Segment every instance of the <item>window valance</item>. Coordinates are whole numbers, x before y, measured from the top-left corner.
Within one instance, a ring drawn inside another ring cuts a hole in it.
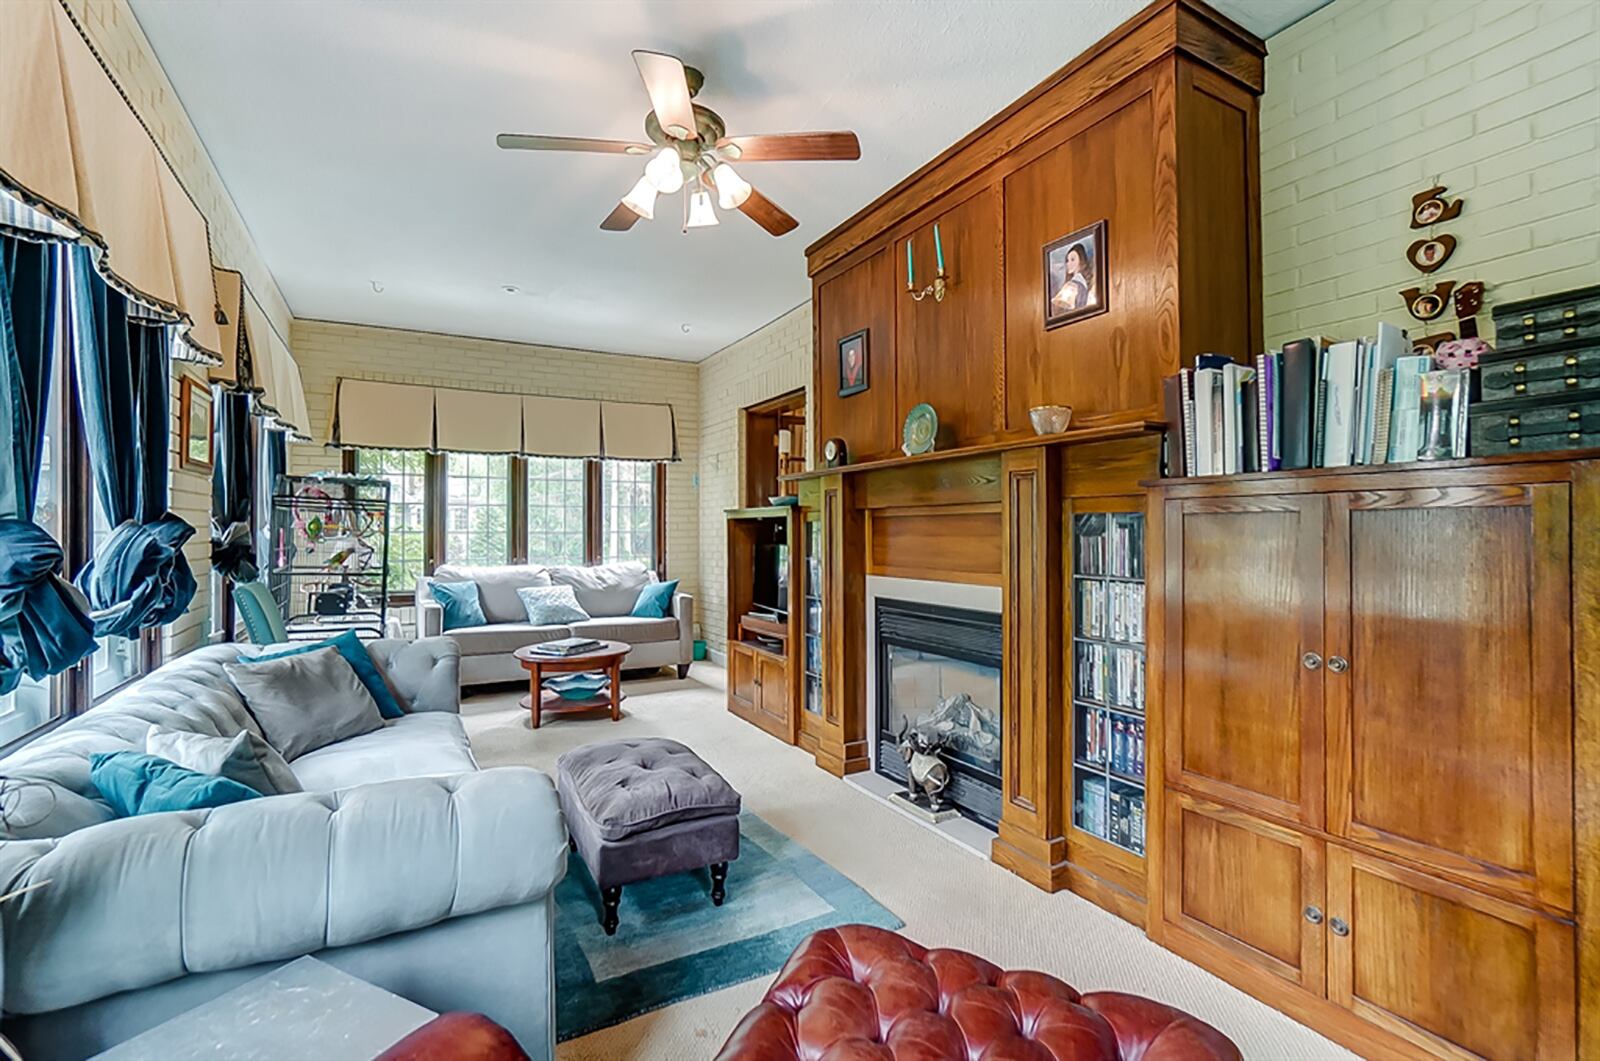
[[[678,460],[674,413],[670,404],[613,402],[604,400],[478,391],[413,384],[343,378],[338,381],[328,445],[343,448],[399,449],[489,453],[516,453],[538,456],[664,461]]]
[[[79,241],[93,248],[96,268],[115,289],[178,325],[184,343],[176,353],[207,364],[221,360],[222,348],[207,222],[65,8],[58,2],[0,3],[0,150],[0,227],[25,238]]]

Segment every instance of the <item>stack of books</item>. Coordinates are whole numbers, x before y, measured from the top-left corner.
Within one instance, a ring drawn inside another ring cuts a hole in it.
[[[1431,356],[1414,353],[1404,330],[1385,322],[1378,325],[1377,336],[1344,342],[1320,338],[1296,339],[1245,364],[1217,354],[1201,354],[1196,365],[1162,381],[1168,429],[1167,475],[1171,477],[1221,475],[1268,471],[1384,464],[1467,455],[1467,370],[1435,370]]]
[[[559,657],[569,657],[591,652],[602,647],[604,642],[589,638],[571,637],[537,644],[531,648],[535,654]]]

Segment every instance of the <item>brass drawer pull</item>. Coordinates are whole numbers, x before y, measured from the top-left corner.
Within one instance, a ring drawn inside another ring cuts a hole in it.
[[[1572,307],[1564,309],[1562,315],[1564,319],[1570,319],[1576,317],[1576,309]]]
[[[1578,441],[1582,437],[1580,432],[1570,432],[1568,435],[1568,439],[1572,441]]]
[[[1576,410],[1569,411],[1567,419],[1570,421],[1577,421],[1581,419],[1580,411]]]
[[[1567,377],[1564,383],[1568,386],[1576,386],[1579,381],[1576,377]]]
[[[1536,333],[1530,332],[1524,334],[1523,339],[1525,343],[1533,343],[1536,339]]]
[[[1508,445],[1512,447],[1519,447],[1521,442],[1520,438],[1514,437],[1508,440]]]
[[[1513,368],[1513,372],[1517,374],[1522,374],[1526,372],[1527,368],[1526,363],[1516,363]]]
[[[1578,359],[1574,356],[1569,356],[1564,359],[1563,365],[1567,367],[1572,367],[1578,365]]]
[[[1508,419],[1508,426],[1515,427],[1520,425],[1520,417],[1516,416],[1513,416]]]
[[[1575,335],[1577,332],[1576,326],[1568,326],[1563,329],[1563,334],[1569,336]]]
[[[1528,315],[1523,317],[1522,323],[1526,326],[1532,327],[1536,322],[1534,315]]]
[[[1526,384],[1518,382],[1514,386],[1514,392],[1521,393],[1526,390]]]

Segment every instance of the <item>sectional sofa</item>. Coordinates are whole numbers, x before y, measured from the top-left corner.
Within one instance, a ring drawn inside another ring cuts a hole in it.
[[[306,754],[288,764],[305,791],[253,799],[209,810],[116,818],[89,780],[89,757],[96,752],[142,750],[150,726],[216,736],[258,729],[222,665],[269,649],[237,645],[210,646],[180,657],[129,689],[0,760],[8,840],[0,840],[0,892],[42,881],[51,883],[0,907],[4,1029],[30,1061],[87,1057],[301,955],[308,954],[436,1011],[477,1010],[508,1028],[535,1059],[553,1056],[553,889],[566,872],[567,840],[553,784],[545,774],[525,766],[478,770],[457,712],[460,653],[453,640],[373,641],[368,649],[406,712],[380,729]]]
[[[624,642],[633,647],[621,666],[625,669],[654,669],[671,665],[685,678],[693,655],[694,599],[686,593],[676,593],[667,618],[637,618],[630,614],[642,589],[656,580],[656,574],[640,562],[628,562],[589,566],[504,565],[496,566],[440,565],[431,577],[420,580],[416,590],[418,636],[448,635],[461,646],[461,680],[464,685],[526,680],[527,673],[512,655],[516,649],[536,643],[575,636]],[[523,587],[570,585],[578,602],[591,618],[566,625],[532,626],[517,591]],[[428,589],[432,582],[476,582],[486,625],[443,630],[443,610]]]

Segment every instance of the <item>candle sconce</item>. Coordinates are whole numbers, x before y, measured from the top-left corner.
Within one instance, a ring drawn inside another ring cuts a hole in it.
[[[912,238],[907,238],[906,243],[907,269],[907,283],[906,290],[916,302],[920,302],[931,295],[938,302],[943,302],[947,288],[947,279],[939,226],[935,222],[933,229],[936,257],[936,275],[932,283],[925,286],[919,290],[915,283]]]

